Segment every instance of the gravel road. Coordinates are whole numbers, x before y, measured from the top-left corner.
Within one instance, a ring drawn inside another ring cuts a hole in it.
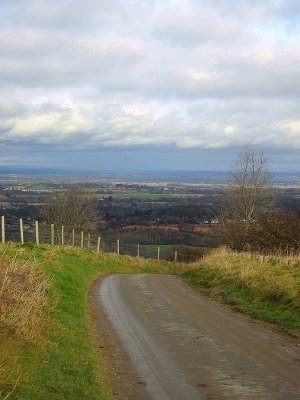
[[[289,400],[300,399],[300,351],[299,347],[256,323],[233,313],[205,297],[196,293],[174,276],[148,275],[112,275],[100,280],[95,284],[91,294],[92,314],[102,352],[111,382],[115,399],[149,400],[179,400],[256,399]]]

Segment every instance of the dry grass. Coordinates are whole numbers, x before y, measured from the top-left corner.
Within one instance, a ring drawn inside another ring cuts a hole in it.
[[[199,262],[194,264],[190,271],[181,273],[184,279],[202,293],[215,298],[236,310],[257,319],[271,323],[274,328],[289,334],[298,340],[300,336],[300,272],[299,257],[290,255],[284,256],[262,255],[247,253],[237,253],[224,248],[220,248],[207,255]]]
[[[40,345],[43,328],[47,320],[47,313],[53,306],[53,300],[50,299],[47,293],[50,284],[50,280],[44,275],[39,265],[33,259],[25,260],[23,256],[24,249],[14,250],[13,256],[10,246],[0,247],[0,330],[2,345],[0,348],[0,381],[1,385],[0,396],[0,400],[5,400],[10,398],[18,385],[20,377],[20,367],[16,358],[8,349],[8,342],[17,338],[17,341],[31,343],[35,345]]]
[[[276,301],[296,310],[300,310],[300,263],[298,255],[276,256],[265,256],[248,253],[237,253],[224,248],[220,248],[204,258],[202,262],[200,263],[201,267],[206,267],[217,272],[222,276],[226,276],[242,286],[252,289],[258,289],[263,299]]]
[[[0,400],[6,400],[12,395],[16,388],[18,384],[20,377],[20,368],[17,363],[16,359],[8,356],[5,351],[2,351],[0,355],[0,380],[2,383],[6,383],[7,388],[5,391],[0,389]]]
[[[0,329],[11,334],[27,341],[35,341],[41,334],[45,319],[45,312],[49,307],[50,303],[47,293],[50,283],[49,279],[43,274],[38,264],[34,260],[28,261],[22,261],[20,251],[16,251],[13,257],[6,255],[6,248],[1,248],[0,259]]]

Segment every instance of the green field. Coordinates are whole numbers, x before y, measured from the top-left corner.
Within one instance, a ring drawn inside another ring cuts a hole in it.
[[[31,186],[31,190],[38,190],[36,191],[43,190],[47,190],[48,188],[46,184],[35,184]]]
[[[137,192],[135,193],[123,193],[103,194],[98,194],[97,197],[102,197],[106,198],[111,196],[111,197],[120,199],[145,200],[152,200],[167,199],[175,196],[172,194],[159,194],[143,193]]]
[[[152,254],[154,258],[155,257],[156,257],[158,250],[158,246],[160,249],[160,254],[163,258],[165,256],[169,256],[171,257],[175,255],[175,249],[179,247],[179,252],[181,246],[172,245],[164,244],[143,244],[141,245],[140,246],[140,254],[142,257],[143,253],[143,252],[147,254]],[[210,252],[214,249],[207,247],[184,246],[183,245],[184,248],[196,250],[200,250],[205,254],[211,253]]]
[[[169,245],[163,244],[162,245],[158,244],[142,244],[144,245],[140,245],[140,249],[143,250],[157,252],[158,247],[160,248],[160,252],[163,253],[168,253],[172,251],[174,246],[173,245]]]
[[[201,194],[173,193],[169,193],[155,194],[149,193],[133,192],[131,193],[123,193],[101,194],[96,194],[97,198],[106,198],[111,196],[111,197],[119,199],[130,200],[139,200],[154,201],[165,200],[173,198],[178,198],[178,197],[182,198],[187,197],[203,197],[203,195]]]

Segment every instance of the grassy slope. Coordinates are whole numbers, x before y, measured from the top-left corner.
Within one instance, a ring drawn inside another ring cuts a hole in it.
[[[6,257],[10,257],[18,251],[18,258],[23,260],[32,259],[33,252],[35,258],[47,275],[51,277],[52,281],[48,295],[56,300],[57,305],[54,312],[49,315],[43,337],[32,343],[26,341],[19,337],[15,338],[9,333],[0,335],[0,352],[6,351],[8,358],[16,358],[19,365],[19,372],[1,380],[0,373],[0,394],[2,388],[2,397],[11,390],[16,380],[16,375],[20,374],[19,384],[9,399],[36,400],[47,400],[70,399],[75,400],[110,399],[111,395],[104,378],[103,369],[99,356],[93,342],[87,308],[87,293],[92,281],[98,276],[105,273],[122,272],[167,272],[171,264],[149,261],[127,257],[121,257],[111,254],[97,255],[91,252],[65,248],[65,249],[46,247],[17,249],[16,245],[9,245],[6,250]]]
[[[176,264],[146,260],[111,254],[97,254],[79,249],[40,247],[19,247],[15,245],[8,245],[6,257],[10,258],[18,251],[18,258],[25,261],[34,257],[44,273],[52,279],[47,295],[56,302],[56,309],[48,314],[43,336],[34,342],[26,342],[20,337],[14,337],[11,332],[5,332],[0,335],[0,355],[5,349],[11,366],[16,372],[1,378],[1,356],[0,360],[0,398],[12,388],[19,374],[20,378],[16,389],[9,399],[36,400],[49,400],[70,399],[79,400],[108,399],[112,398],[110,391],[104,377],[103,370],[96,346],[94,346],[87,309],[87,298],[89,285],[98,276],[106,273],[125,272],[130,273],[135,272],[180,273],[185,280],[202,292],[217,298],[238,310],[255,317],[275,323],[282,329],[300,338],[300,301],[299,297],[300,283],[299,260],[290,261],[271,258],[261,260],[248,254],[237,254],[222,250],[211,253],[202,262],[191,264]]]
[[[193,265],[193,269],[181,274],[185,281],[205,295],[211,296],[224,303],[229,305],[235,310],[260,320],[269,322],[275,325],[281,330],[295,337],[300,339],[300,261],[298,257],[287,257],[283,258],[257,256],[246,253],[236,253],[223,249],[219,249],[205,258],[199,263]]]

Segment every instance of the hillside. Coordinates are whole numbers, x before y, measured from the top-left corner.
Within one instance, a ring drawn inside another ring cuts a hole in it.
[[[102,364],[91,327],[88,308],[88,291],[91,284],[100,275],[120,272],[131,273],[170,273],[180,275],[189,283],[205,294],[212,296],[247,314],[274,324],[280,329],[296,338],[300,338],[300,303],[299,299],[300,279],[299,260],[295,258],[277,259],[273,257],[261,257],[248,254],[237,254],[221,249],[205,257],[201,262],[190,264],[171,263],[117,255],[69,248],[42,246],[38,247],[28,244],[21,246],[9,244],[0,247],[1,256],[0,277],[1,330],[0,341],[1,366],[0,373],[0,398],[31,400],[45,399],[49,400],[68,399],[112,399],[112,394],[105,376],[105,368]]]

